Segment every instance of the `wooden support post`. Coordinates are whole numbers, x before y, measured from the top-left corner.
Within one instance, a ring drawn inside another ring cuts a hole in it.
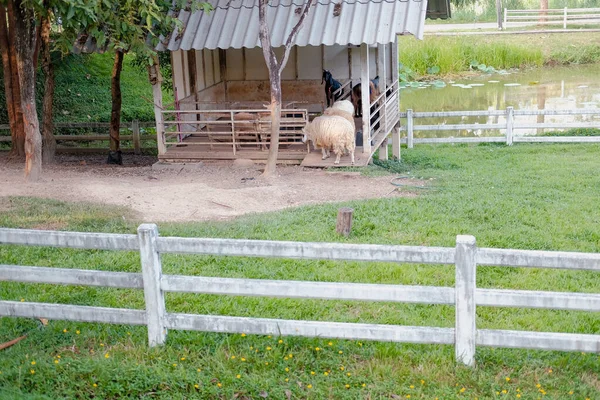
[[[350,233],[352,224],[353,209],[345,207],[339,209],[337,218],[336,231],[337,233],[347,237]]]
[[[505,7],[504,12],[504,21],[503,28],[506,29],[507,27],[507,15],[508,11]]]
[[[132,138],[134,150],[134,154],[139,155],[141,154],[140,132],[139,120],[133,120],[132,123],[131,127],[132,131]]]
[[[158,57],[154,57],[155,63],[148,68],[149,74],[149,79],[152,86],[153,94],[154,113],[156,126],[157,144],[158,154],[161,155],[165,154],[167,150],[165,136],[164,117],[162,113],[163,109],[162,94],[161,83],[162,85],[162,78],[160,71],[158,60]],[[173,84],[175,87],[175,79],[173,79]]]
[[[161,289],[160,284],[162,273],[161,261],[157,246],[158,230],[156,224],[143,224],[138,227],[138,233],[144,290],[144,294],[146,309],[148,331],[149,345],[151,347],[164,344],[166,340],[165,316],[166,312],[164,299],[164,295]]]
[[[414,145],[413,142],[414,137],[413,126],[413,110],[411,109],[407,109],[407,148],[412,149]]]
[[[513,139],[514,117],[514,108],[512,107],[507,107],[506,112],[506,144],[510,147],[513,143]]]
[[[370,103],[369,68],[369,58],[368,45],[364,43],[360,46],[361,80],[361,91],[362,113],[362,126],[363,148],[363,153],[371,154],[370,116]]]
[[[476,241],[474,236],[466,235],[458,235],[456,240],[455,267],[455,349],[456,361],[469,366],[475,366],[476,315],[475,291],[476,287]]]
[[[563,29],[567,29],[567,7],[564,7],[563,18]]]
[[[401,160],[401,148],[400,131],[400,127],[398,123],[398,126],[393,130],[392,137],[392,153],[393,157],[397,160]]]
[[[383,141],[383,142],[379,149],[379,160],[388,160],[388,143],[387,139]]]

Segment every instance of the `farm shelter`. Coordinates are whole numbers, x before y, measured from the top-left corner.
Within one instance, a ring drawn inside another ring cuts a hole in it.
[[[180,10],[177,15],[183,27],[173,32],[168,41],[157,49],[170,51],[173,70],[173,80],[176,100],[174,108],[157,113],[157,127],[164,128],[164,132],[158,131],[159,160],[169,162],[179,162],[199,160],[248,158],[261,163],[267,159],[270,127],[269,112],[265,106],[271,101],[268,73],[259,40],[258,0],[210,0],[215,10],[211,12]],[[282,73],[282,109],[279,162],[300,164],[308,154],[307,146],[302,143],[302,129],[310,119],[324,111],[326,103],[322,74],[324,69],[330,70],[334,78],[344,84],[339,92],[341,99],[349,99],[352,87],[360,82],[363,94],[362,119],[357,119],[357,165],[366,165],[377,148],[390,133],[398,134],[399,96],[397,74],[397,34],[410,34],[421,39],[427,10],[427,0],[318,0],[311,9],[292,47],[288,63]],[[303,0],[272,0],[267,9],[272,43],[278,56],[282,55],[284,42],[298,20]],[[380,76],[379,83],[380,95],[370,105],[368,81]],[[316,164],[332,164],[332,160],[322,161],[314,154]]]

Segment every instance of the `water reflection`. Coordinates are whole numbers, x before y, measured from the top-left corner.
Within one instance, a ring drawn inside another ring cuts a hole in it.
[[[432,85],[422,88],[402,88],[400,104],[402,112],[409,108],[418,111],[504,110],[511,105],[516,110],[559,110],[596,109],[600,111],[600,83],[597,65],[577,66],[545,68],[505,75],[497,74],[480,76],[469,79],[462,79],[451,82],[445,87],[439,88]],[[515,125],[527,123],[597,122],[600,128],[600,115],[568,115],[540,116],[515,116]],[[504,115],[495,117],[465,117],[421,118],[415,120],[415,124],[439,124],[506,123]],[[504,134],[504,130],[487,130],[476,129],[457,131],[415,131],[415,137],[484,136],[496,136]],[[556,129],[541,129],[514,129],[514,135],[533,135]]]

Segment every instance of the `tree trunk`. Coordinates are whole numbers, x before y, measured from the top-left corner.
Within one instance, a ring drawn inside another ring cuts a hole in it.
[[[42,151],[42,160],[44,164],[49,164],[54,163],[56,148],[56,141],[53,134],[53,109],[52,105],[54,96],[55,83],[54,78],[54,68],[51,60],[50,41],[50,34],[52,14],[50,10],[48,14],[42,21],[40,40],[42,48],[42,66],[45,77],[45,81],[43,101],[43,115],[42,138],[43,142]]]
[[[152,65],[148,67],[149,80],[153,90],[153,100],[157,139],[157,144],[158,154],[161,155],[166,153],[166,142],[164,132],[164,124],[162,112],[163,111],[162,90],[161,86],[162,84],[162,77],[160,70],[159,60],[158,56],[154,56]]]
[[[270,176],[276,171],[276,167],[278,155],[280,127],[281,107],[282,100],[281,85],[281,77],[278,69],[271,69],[270,78],[271,104],[270,103],[271,117],[271,128],[270,145],[268,158],[264,173],[265,176]]]
[[[112,108],[110,126],[110,149],[107,164],[117,164],[122,165],[122,154],[120,148],[120,123],[122,99],[120,83],[120,77],[122,68],[124,53],[118,49],[116,52],[112,73],[111,84]]]
[[[547,21],[547,11],[542,11],[544,10],[548,10],[548,5],[549,7],[548,0],[540,0],[540,10],[542,10],[541,14],[540,12],[540,17],[539,22],[543,22],[542,23]]]
[[[25,133],[25,154],[26,158],[25,173],[25,178],[29,181],[37,181],[41,177],[42,167],[41,151],[42,143],[35,101],[35,85],[34,74],[33,55],[35,48],[35,42],[36,22],[34,13],[32,9],[25,7],[20,7],[20,1],[12,0],[9,4],[15,2],[13,5],[15,20],[14,26],[16,39],[15,46],[18,72]]]
[[[15,34],[14,13],[12,2],[8,2],[8,8],[0,7],[0,48],[2,52],[4,75],[5,91],[11,136],[11,150],[9,153],[9,159],[22,158],[25,156],[25,134],[23,122],[23,116],[21,104],[20,85],[18,75],[16,54],[14,45],[16,38]],[[3,42],[6,37],[6,43]]]

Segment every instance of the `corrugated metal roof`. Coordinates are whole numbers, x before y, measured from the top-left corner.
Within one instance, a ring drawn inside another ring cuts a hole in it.
[[[294,43],[299,46],[339,45],[382,44],[394,42],[396,34],[410,33],[421,39],[427,7],[427,0],[319,0],[312,6]],[[167,46],[159,45],[158,50],[171,50],[247,48],[260,47],[259,33],[258,0],[210,0],[215,10],[209,13],[198,11],[192,13],[184,10],[180,11],[178,17],[184,25],[182,31],[176,30],[172,34]],[[308,0],[272,0],[267,9],[267,16],[271,32],[271,42],[274,47],[282,46],[299,19],[301,10]]]

